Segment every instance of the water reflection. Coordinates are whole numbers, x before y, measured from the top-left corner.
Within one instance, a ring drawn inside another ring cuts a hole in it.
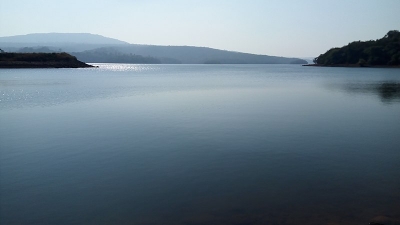
[[[400,99],[400,83],[396,83],[392,82],[390,83],[383,83],[375,88],[377,89],[379,94],[382,99],[389,100],[396,99]]]
[[[362,93],[369,94],[367,93],[375,94],[379,96],[382,102],[389,103],[393,103],[395,102],[400,103],[400,82],[386,81],[387,82],[371,83],[348,83],[340,86],[340,88],[345,90],[346,92],[355,93]]]

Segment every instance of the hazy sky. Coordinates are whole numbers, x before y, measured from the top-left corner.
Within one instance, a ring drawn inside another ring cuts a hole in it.
[[[400,30],[400,0],[273,0],[202,0],[196,1],[182,0],[66,0],[0,0],[0,36],[7,36],[32,33],[55,32],[94,33],[138,44],[177,45],[204,46],[221,49],[268,55],[305,57],[316,56],[332,47],[339,47],[345,45],[354,40],[367,40],[381,38],[390,30]]]

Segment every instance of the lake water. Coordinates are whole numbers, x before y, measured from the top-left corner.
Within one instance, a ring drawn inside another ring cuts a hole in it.
[[[0,224],[145,224],[150,225],[173,224],[284,224],[368,224],[373,217],[384,215],[400,219],[400,69],[302,67],[297,65],[144,65],[98,64],[99,68],[79,69],[0,69]]]

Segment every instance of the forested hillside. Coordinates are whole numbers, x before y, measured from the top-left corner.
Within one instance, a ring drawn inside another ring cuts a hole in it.
[[[327,66],[400,66],[400,32],[396,30],[392,30],[387,33],[383,38],[377,40],[363,41],[358,41],[352,42],[347,45],[340,48],[333,48],[321,55],[314,59],[314,63],[318,65]]]

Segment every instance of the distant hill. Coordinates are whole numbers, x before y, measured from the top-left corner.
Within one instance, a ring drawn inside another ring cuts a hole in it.
[[[140,55],[146,55],[158,58],[164,63],[163,59],[169,60],[174,59],[185,64],[202,64],[212,62],[222,64],[292,64],[307,64],[307,61],[301,59],[263,55],[245,53],[222,50],[205,47],[183,46],[167,46],[145,45],[135,45],[134,44],[127,46],[117,46],[112,48],[124,53],[130,53]]]
[[[112,38],[106,37],[100,35],[87,33],[34,33],[32,34],[20,35],[4,37],[0,37],[0,44],[5,43],[27,43],[39,45],[65,44],[69,43],[70,44],[101,44],[110,45],[129,44],[129,43]]]
[[[67,52],[75,56],[80,60],[87,62],[98,62],[145,63],[165,63],[202,64],[210,63],[217,64],[307,64],[307,61],[297,58],[292,58],[252,54],[214,49],[205,47],[185,46],[169,46],[141,45],[131,44],[119,40],[91,34],[46,33],[48,34],[32,34],[7,37],[0,37],[0,47],[8,52]]]
[[[259,64],[307,64],[307,61],[301,59],[270,56],[227,51],[202,47],[180,46],[165,46],[143,45],[128,45],[126,46],[117,46],[101,48],[80,52],[71,52],[70,54],[74,55],[80,60],[87,62],[116,62],[127,63],[132,60],[132,56],[141,56],[144,61],[149,63],[178,64]]]
[[[352,42],[347,45],[340,48],[333,48],[314,59],[314,64],[322,66],[367,66],[400,66],[400,32],[396,30],[391,30],[383,38],[375,40],[365,41],[358,41]]]
[[[145,57],[140,55],[130,54],[125,54],[117,51],[111,48],[99,48],[97,49],[84,51],[82,52],[75,52],[69,53],[82,61],[90,63],[120,63],[143,64],[159,64],[162,62],[158,59],[153,57]]]
[[[128,45],[129,43],[119,40],[95,34],[83,33],[36,33],[34,34],[20,35],[4,37],[0,37],[0,48],[8,52],[26,52],[19,49],[24,48],[32,48],[36,49],[45,47],[50,49],[55,52],[77,52],[99,48],[109,46]]]

